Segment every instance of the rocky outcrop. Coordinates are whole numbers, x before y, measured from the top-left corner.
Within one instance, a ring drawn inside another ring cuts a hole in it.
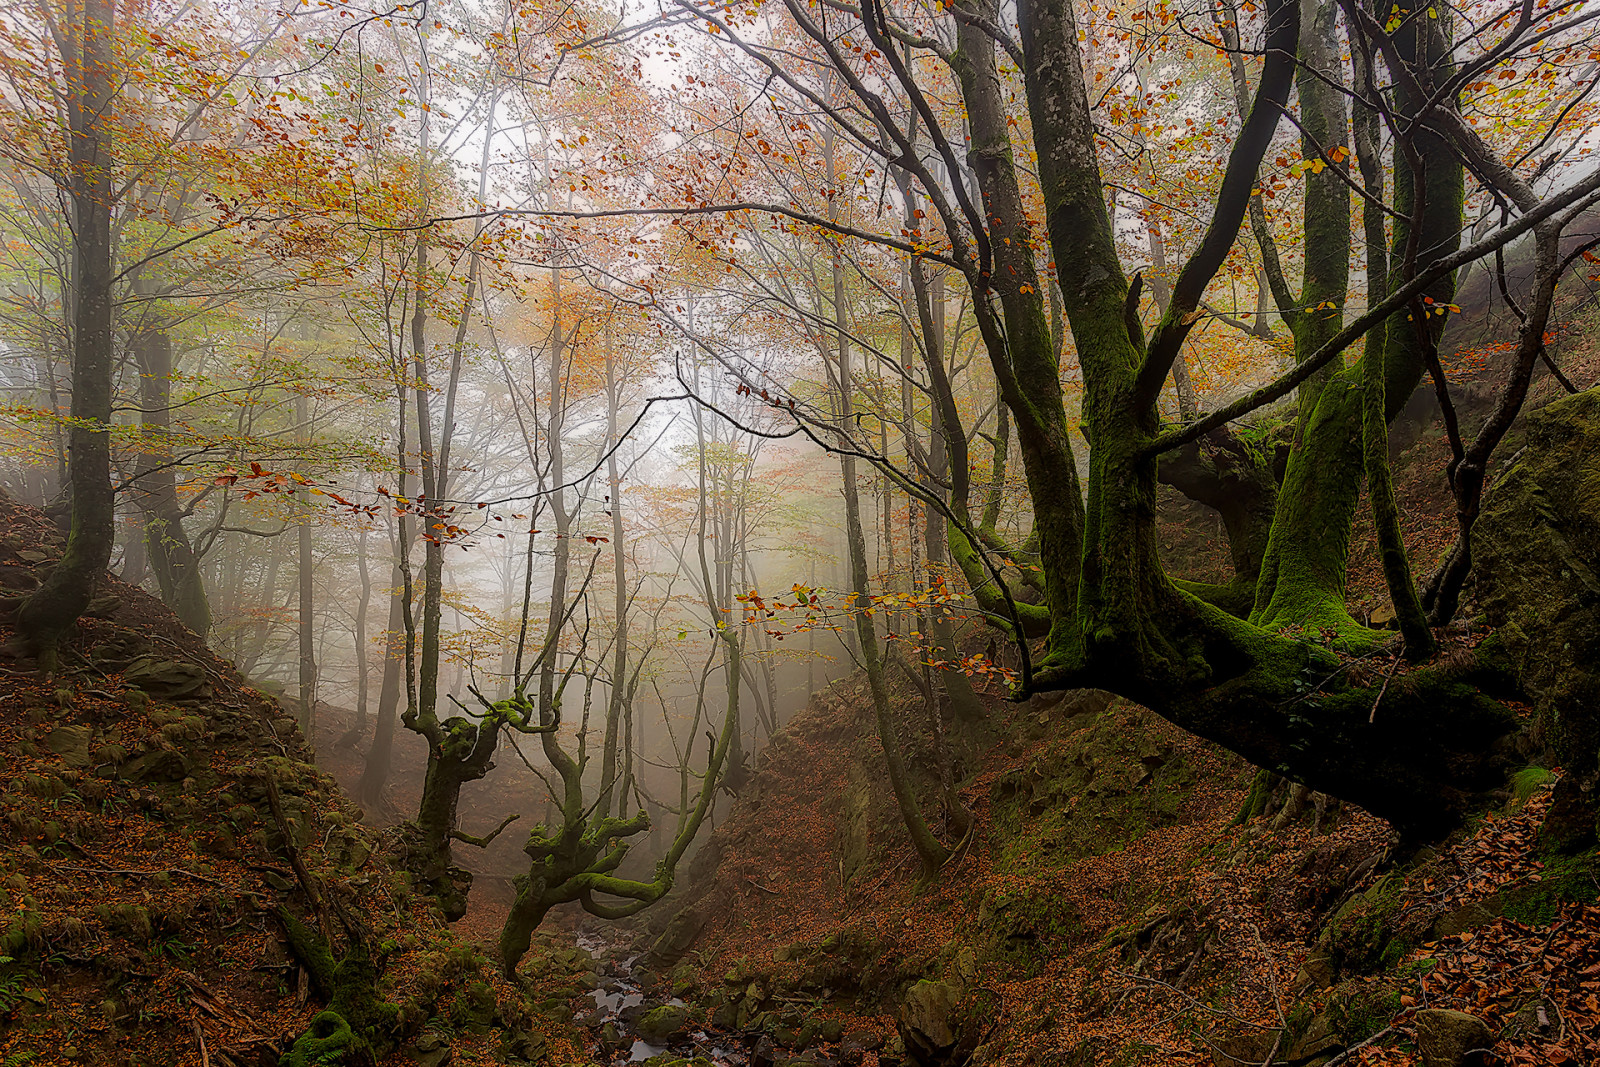
[[[1418,1046],[1424,1067],[1461,1067],[1486,1061],[1493,1039],[1491,1031],[1481,1019],[1463,1012],[1445,1009],[1427,1009],[1417,1012],[1416,1027]]]
[[[1535,706],[1535,738],[1565,770],[1567,803],[1587,811],[1561,831],[1559,844],[1580,849],[1594,837],[1594,815],[1600,796],[1600,674],[1593,667],[1600,659],[1600,388],[1552,403],[1527,417],[1526,446],[1515,457],[1511,468],[1487,494],[1474,534],[1474,569],[1477,598],[1487,622],[1497,630],[1494,639],[1512,661]]]
[[[941,1064],[949,1061],[957,1046],[959,1025],[956,1017],[963,991],[957,983],[923,980],[915,983],[906,992],[897,1019],[897,1029],[913,1062],[920,1064]]]

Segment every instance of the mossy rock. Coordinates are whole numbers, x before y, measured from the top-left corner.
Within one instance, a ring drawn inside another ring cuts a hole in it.
[[[687,1007],[672,1005],[663,1005],[641,1015],[635,1023],[635,1030],[645,1041],[657,1045],[669,1044],[683,1036],[690,1022],[691,1014]]]
[[[1008,842],[998,862],[1035,868],[1041,861],[1057,863],[1117,850],[1154,829],[1177,822],[1198,781],[1194,769],[1166,737],[1152,714],[1125,704],[1114,704],[1102,711],[1076,714],[1052,746],[997,778],[991,790],[996,824]]]
[[[1593,814],[1600,802],[1600,673],[1592,668],[1600,658],[1600,387],[1553,402],[1526,418],[1526,443],[1513,466],[1486,492],[1473,538],[1475,592],[1487,622],[1497,630],[1488,643],[1504,652],[1535,701],[1534,735],[1575,782]]]
[[[1344,974],[1366,974],[1390,968],[1399,963],[1410,946],[1408,939],[1397,934],[1393,927],[1402,904],[1404,878],[1397,874],[1390,874],[1380,879],[1365,891],[1345,902],[1324,929],[1318,944],[1333,966]]]
[[[142,656],[131,663],[122,673],[124,683],[159,699],[172,700],[201,697],[209,692],[207,676],[203,668],[191,662]]]

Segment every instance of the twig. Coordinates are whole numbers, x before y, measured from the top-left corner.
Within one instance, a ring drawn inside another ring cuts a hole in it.
[[[109,874],[143,877],[153,877],[161,875],[182,875],[219,888],[232,888],[224,883],[181,868],[154,869],[149,870],[103,866],[90,867],[70,864],[54,864],[56,868],[86,873]]]
[[[191,1019],[191,1023],[197,1040],[201,1056],[201,1067],[210,1067],[210,1058],[209,1053],[203,1032],[197,1020]]]
[[[1349,1060],[1353,1054],[1389,1035],[1396,1032],[1394,1027],[1387,1027],[1362,1041],[1346,1049],[1328,1061],[1323,1067],[1335,1067]]]
[[[1195,1008],[1210,1014],[1229,1019],[1242,1025],[1258,1030],[1269,1031],[1278,1028],[1249,1021],[1238,1016],[1203,1003],[1175,986],[1161,980],[1128,972],[1112,970],[1109,974],[1139,982],[1162,987],[1177,994]]]
[[[1379,693],[1373,704],[1369,713],[1369,725],[1375,721],[1376,712],[1386,692],[1389,683],[1398,667],[1402,657],[1397,653],[1393,658],[1390,668],[1385,677]]]
[[[475,836],[459,830],[453,830],[449,833],[451,838],[480,848],[485,848],[504,830],[513,822],[517,821],[521,817],[516,812],[505,818],[498,827],[486,835],[480,836]]]
[[[748,877],[744,880],[756,888],[772,895],[782,895],[780,891],[774,890],[767,887],[756,882],[753,878]]]

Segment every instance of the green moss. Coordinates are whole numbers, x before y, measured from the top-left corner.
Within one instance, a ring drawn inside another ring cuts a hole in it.
[[[1572,857],[1554,856],[1547,859],[1540,882],[1503,892],[1501,913],[1508,918],[1532,926],[1546,926],[1554,921],[1563,904],[1591,904],[1600,898],[1600,850],[1593,850]]]
[[[1036,871],[1040,862],[1063,863],[1084,856],[1116,851],[1154,829],[1174,823],[1197,783],[1193,767],[1154,729],[1146,714],[1125,705],[1081,717],[1082,726],[1033,759],[998,777],[992,789],[994,820],[1005,838],[996,865],[1025,867]]]
[[[1335,1029],[1346,1043],[1359,1042],[1385,1028],[1402,1008],[1399,990],[1377,989],[1360,991],[1332,1005]]]
[[[1031,976],[1045,958],[1062,955],[1082,939],[1087,929],[1079,911],[1063,900],[1053,886],[1042,885],[991,890],[985,897],[979,911],[979,926],[992,937],[992,952],[1023,968]]]
[[[1390,874],[1379,880],[1367,890],[1344,904],[1329,922],[1322,935],[1321,941],[1333,963],[1346,973],[1371,973],[1391,968],[1399,963],[1410,946],[1405,939],[1394,934],[1393,921],[1400,910],[1404,888],[1404,878],[1398,874]]]

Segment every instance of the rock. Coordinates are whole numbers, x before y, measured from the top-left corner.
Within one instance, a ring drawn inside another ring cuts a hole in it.
[[[1486,1061],[1487,1051],[1495,1041],[1487,1025],[1479,1018],[1462,1012],[1446,1009],[1426,1009],[1416,1013],[1415,1021],[1418,1045],[1424,1067],[1469,1067]]]
[[[846,1067],[858,1067],[863,1061],[867,1050],[858,1042],[853,1040],[846,1040],[839,1046],[838,1053],[839,1062]]]
[[[1212,1053],[1212,1062],[1219,1067],[1237,1067],[1240,1063],[1257,1064],[1264,1062],[1277,1043],[1277,1033],[1268,1031],[1253,1031],[1242,1035],[1228,1036],[1214,1036],[1207,1039]]]
[[[602,1029],[600,1039],[602,1046],[606,1049],[612,1051],[618,1051],[630,1048],[633,1043],[632,1039],[624,1034],[615,1023],[609,1022]]]
[[[123,673],[123,682],[156,697],[169,700],[200,696],[207,688],[207,677],[204,670],[196,664],[186,661],[169,660],[146,656],[134,661]]]
[[[1508,655],[1521,683],[1534,697],[1534,739],[1548,747],[1587,803],[1589,836],[1594,833],[1594,814],[1600,806],[1600,674],[1592,666],[1600,657],[1600,388],[1554,401],[1526,418],[1526,444],[1507,473],[1487,491],[1473,536],[1473,569],[1476,596],[1487,622],[1497,630],[1489,641]]]
[[[897,1017],[897,1029],[908,1053],[917,1063],[936,1064],[944,1062],[954,1050],[958,1042],[952,1018],[961,996],[961,990],[953,984],[925,979],[917,982],[908,989]]]
[[[876,1052],[883,1048],[886,1042],[886,1034],[876,1030],[868,1030],[851,1034],[848,1039],[860,1045],[865,1052]]]
[[[1536,1040],[1551,1043],[1558,1035],[1562,1017],[1558,1006],[1547,998],[1540,996],[1526,1002],[1517,1012],[1503,1034],[1507,1040],[1520,1041]]]
[[[756,1044],[750,1055],[750,1067],[772,1067],[781,1053],[773,1040],[770,1036],[763,1036]]]
[[[164,749],[156,749],[130,760],[118,768],[117,775],[124,781],[137,784],[152,782],[180,782],[191,775],[196,766],[191,757],[179,751]]]
[[[690,1020],[689,1008],[672,1005],[664,1005],[646,1012],[638,1018],[635,1028],[640,1037],[653,1045],[666,1045],[684,1036]]]
[[[1443,915],[1436,921],[1430,931],[1430,939],[1440,939],[1457,935],[1488,924],[1501,914],[1500,899],[1497,894],[1479,901],[1470,902]]]
[[[113,594],[109,594],[94,598],[86,607],[83,613],[87,617],[110,620],[122,606],[121,598]]]
[[[498,1058],[508,1064],[541,1064],[546,1062],[547,1040],[542,1034],[528,1031],[510,1031],[503,1036],[498,1051]]]
[[[697,909],[692,906],[681,910],[671,921],[661,935],[646,954],[643,961],[647,966],[665,968],[678,963],[693,945],[704,923]]]
[[[422,1067],[448,1067],[453,1057],[452,1050],[445,1037],[433,1032],[425,1032],[417,1038],[411,1053],[413,1059]]]
[[[87,767],[90,762],[89,750],[93,732],[88,726],[71,725],[58,727],[49,735],[45,746],[52,752],[61,756],[65,766],[73,768]]]
[[[780,1061],[779,1067],[834,1067],[834,1059],[821,1050],[817,1049],[809,1049],[797,1055],[786,1057]]]

